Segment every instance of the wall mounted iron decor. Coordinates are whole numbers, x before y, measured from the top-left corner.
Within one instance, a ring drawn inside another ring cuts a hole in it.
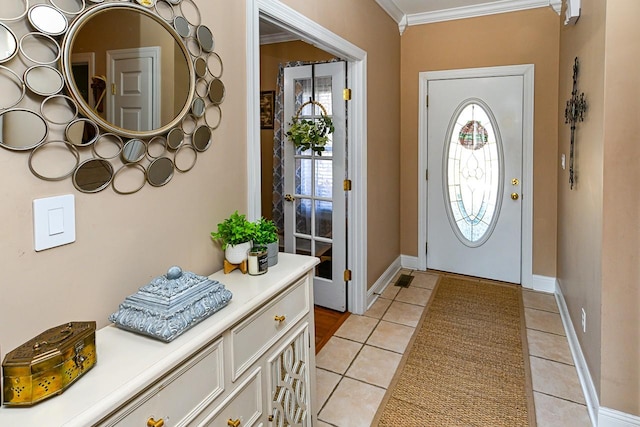
[[[575,135],[576,123],[584,121],[584,114],[587,108],[587,104],[583,92],[578,95],[577,80],[579,69],[579,62],[577,56],[574,61],[573,70],[573,84],[571,98],[566,102],[565,117],[565,124],[570,124],[571,133],[570,140],[570,154],[569,177],[570,187],[572,190],[575,182],[574,171],[574,155]]]
[[[223,69],[221,57],[214,51],[215,43],[212,31],[201,23],[200,12],[194,0],[3,0],[0,18],[0,147],[11,151],[30,152],[28,166],[34,175],[44,180],[55,181],[71,177],[79,192],[96,193],[110,186],[119,194],[132,194],[148,184],[158,187],[167,184],[176,172],[188,172],[195,164],[197,155],[210,147],[213,132],[221,123],[225,87],[221,80]]]

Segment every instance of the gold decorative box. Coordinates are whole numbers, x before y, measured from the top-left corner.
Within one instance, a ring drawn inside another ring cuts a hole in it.
[[[3,403],[8,406],[29,406],[50,397],[61,393],[95,365],[97,359],[95,343],[96,321],[87,322],[72,322],[47,330],[8,353],[6,355],[2,364],[3,372]]]

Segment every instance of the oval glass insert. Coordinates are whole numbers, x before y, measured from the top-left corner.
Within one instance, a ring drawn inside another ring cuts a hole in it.
[[[184,38],[188,37],[190,32],[190,28],[189,24],[185,18],[181,16],[176,16],[173,21],[173,26],[176,31],[180,36]]]
[[[173,8],[170,3],[167,2],[167,0],[158,0],[155,6],[155,10],[158,15],[168,22],[172,22],[175,17],[175,13]]]
[[[205,116],[205,121],[208,126],[212,129],[217,129],[221,122],[222,118],[222,111],[219,105],[210,105],[206,107]]]
[[[65,141],[48,141],[36,147],[30,154],[29,159],[29,168],[34,175],[41,179],[49,181],[58,181],[66,178],[72,175],[79,163],[80,157],[77,148]]]
[[[61,91],[64,86],[64,80],[62,74],[55,68],[45,65],[37,65],[27,69],[24,74],[24,81],[27,87],[34,93],[43,96],[49,96],[54,95]]]
[[[147,170],[147,179],[149,183],[153,186],[157,187],[162,186],[169,182],[172,177],[174,172],[174,168],[173,161],[166,157],[162,157],[152,161]]]
[[[195,165],[197,158],[197,153],[193,146],[189,145],[184,145],[176,151],[174,157],[175,169],[183,173],[187,172],[192,169]]]
[[[32,111],[24,109],[11,109],[0,113],[0,146],[12,150],[29,150],[39,145],[45,141],[48,133],[48,128],[44,119],[39,115]]]
[[[208,94],[209,98],[214,105],[217,105],[223,102],[225,95],[225,89],[224,85],[220,79],[214,78],[209,85]]]
[[[210,145],[212,133],[210,128],[206,125],[202,125],[196,129],[194,133],[192,141],[194,148],[198,151],[202,152],[208,149]]]
[[[2,93],[2,97],[0,97],[0,110],[8,109],[13,107],[20,103],[24,97],[26,92],[26,87],[20,76],[16,74],[13,70],[7,67],[0,65],[0,93]]]
[[[190,24],[194,26],[194,27],[198,27],[201,23],[201,17],[200,12],[198,8],[193,0],[180,0],[180,11]]]
[[[182,121],[181,128],[185,135],[191,136],[194,132],[197,126],[198,119],[192,114],[187,114]]]
[[[167,138],[167,145],[169,149],[175,150],[179,148],[182,144],[184,140],[184,133],[181,129],[175,128],[168,133]]]
[[[56,41],[49,35],[37,32],[31,32],[22,36],[19,42],[19,48],[22,55],[31,62],[42,65],[53,64],[60,59],[61,51],[60,47]]]
[[[77,146],[85,146],[93,144],[99,136],[99,129],[95,123],[85,118],[80,118],[69,123],[65,130],[65,136],[70,143]]]
[[[2,23],[0,23],[0,63],[6,62],[13,58],[16,54],[18,50],[18,41],[16,37],[9,27]]]
[[[80,191],[86,193],[95,193],[100,191],[107,187],[112,181],[114,172],[111,163],[103,159],[88,159],[80,164],[73,174],[73,185]]]
[[[69,15],[76,15],[80,13],[84,10],[85,6],[85,0],[49,0],[54,7],[65,13]],[[94,1],[96,0],[88,0],[97,3],[104,1],[105,0]]]
[[[194,62],[194,66],[195,72],[197,77],[202,78],[206,76],[207,70],[207,64],[206,60],[202,57],[197,57]]]
[[[205,111],[206,104],[204,100],[204,99],[197,97],[193,99],[191,111],[193,115],[198,118],[202,117],[204,115]]]
[[[157,136],[152,138],[147,145],[147,156],[152,159],[158,158],[162,156],[166,153],[167,141],[165,137],[161,136]]]
[[[115,192],[122,195],[132,194],[143,188],[146,183],[146,172],[143,166],[139,164],[125,164],[118,169],[114,175],[112,182],[112,187]]]
[[[39,4],[30,8],[28,14],[28,20],[35,29],[43,33],[53,36],[57,36],[65,33],[68,26],[68,21],[64,14],[59,10],[51,6],[44,4]]]
[[[145,156],[146,150],[146,146],[143,140],[137,139],[131,139],[124,145],[122,153],[122,158],[125,163],[135,163],[141,160]]]
[[[450,122],[447,147],[445,151],[445,168],[443,176],[445,202],[448,217],[454,232],[461,242],[470,247],[480,247],[490,236],[497,222],[501,205],[502,182],[503,178],[502,145],[493,116],[488,107],[477,100],[468,100],[457,109]]]
[[[102,159],[113,159],[120,155],[122,151],[123,147],[123,140],[117,135],[110,133],[106,133],[99,136],[96,141],[92,146],[92,150],[95,156]]]
[[[217,78],[221,78],[223,71],[223,66],[222,61],[220,57],[217,53],[211,52],[207,57],[207,67],[210,74]]]
[[[65,125],[75,119],[78,113],[78,108],[76,103],[70,97],[63,95],[52,95],[43,100],[41,104],[41,114],[49,122],[54,124]]]
[[[0,18],[1,21],[17,21],[23,18],[28,12],[29,2],[25,2],[24,0],[2,0],[2,16]]]
[[[202,50],[208,53],[214,51],[214,42],[213,35],[211,31],[208,27],[204,25],[199,25],[196,30],[196,37],[201,46]]]

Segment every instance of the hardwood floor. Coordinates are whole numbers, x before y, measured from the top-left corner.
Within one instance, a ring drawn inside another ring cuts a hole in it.
[[[351,313],[347,312],[343,313],[325,308],[324,307],[314,306],[315,324],[315,337],[316,355],[326,343],[348,317]]]

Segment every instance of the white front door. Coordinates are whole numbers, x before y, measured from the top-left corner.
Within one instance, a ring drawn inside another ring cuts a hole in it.
[[[160,57],[160,47],[146,47],[145,48],[114,50],[107,52],[107,63],[109,64],[107,74],[107,90],[110,95],[107,105],[107,120],[111,123],[124,129],[136,131],[148,131],[160,127],[159,117],[160,105],[159,89]]]
[[[345,102],[342,96],[345,80],[345,62],[333,63],[284,68],[284,104],[285,132],[289,127],[292,117],[298,113],[300,107],[312,98],[323,106],[333,121],[335,129],[321,156],[310,150],[302,151],[294,148],[292,143],[286,139],[284,143],[284,228],[285,252],[303,254],[319,257],[320,263],[315,269],[314,288],[315,304],[342,312],[346,311],[346,283],[344,279],[346,264],[346,199],[344,190],[346,138]],[[307,104],[299,113],[299,118],[312,119],[320,116],[321,108],[313,104]]]
[[[523,76],[511,76],[428,80],[427,137],[427,268],[521,284],[522,212]]]

